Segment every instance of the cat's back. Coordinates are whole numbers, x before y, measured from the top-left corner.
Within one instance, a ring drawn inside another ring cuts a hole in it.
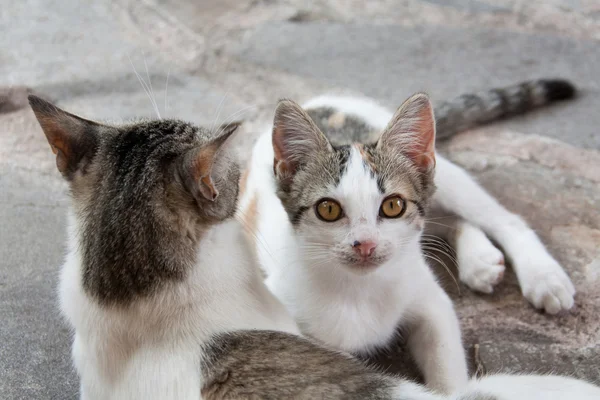
[[[350,356],[318,346],[305,338],[280,332],[259,330],[231,332],[215,337],[214,341],[204,350],[206,368],[203,369],[203,398],[209,400],[219,400],[239,398],[266,399],[391,399],[397,382],[385,375],[377,373]]]
[[[380,132],[384,129],[392,116],[391,112],[371,99],[357,96],[341,95],[323,95],[314,98],[304,103],[303,107],[321,130],[334,146],[347,145],[353,143],[372,143],[376,141]]]

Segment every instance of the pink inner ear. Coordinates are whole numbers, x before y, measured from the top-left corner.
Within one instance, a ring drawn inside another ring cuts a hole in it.
[[[215,156],[217,152],[217,147],[213,145],[206,146],[208,147],[203,148],[194,155],[189,168],[193,181],[198,183],[198,189],[205,198],[212,201],[216,199],[218,192],[214,185],[211,175],[210,176],[213,165]]]
[[[415,138],[416,144],[406,153],[420,169],[427,170],[435,167],[435,122],[430,102],[419,110],[417,121],[413,129],[416,131],[417,135]]]
[[[377,147],[384,147],[393,152],[397,152],[407,156],[422,172],[427,172],[435,167],[435,120],[432,106],[427,95],[423,93],[417,93],[405,101],[396,112],[388,125],[382,134]]]
[[[420,146],[421,150],[418,155],[414,155],[413,159],[418,166],[422,169],[429,169],[435,167],[435,135],[434,130],[430,128],[426,128],[426,130],[421,138]]]
[[[217,189],[214,185],[214,183],[210,175],[208,175],[201,178],[199,188],[202,195],[208,200],[213,201],[217,198],[219,193]]]
[[[283,151],[283,147],[284,145],[282,135],[283,137],[283,133],[281,132],[281,128],[275,126],[272,137],[272,142],[274,153],[275,159],[278,160],[283,160],[284,156]]]
[[[294,166],[290,164],[286,158],[285,150],[284,135],[282,128],[278,127],[274,127],[272,138],[272,142],[274,153],[274,174],[281,173],[286,174],[294,172]]]

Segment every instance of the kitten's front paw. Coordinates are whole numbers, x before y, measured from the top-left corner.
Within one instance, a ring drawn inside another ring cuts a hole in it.
[[[558,263],[554,262],[550,267],[544,267],[534,268],[538,272],[528,277],[527,282],[522,282],[522,290],[525,297],[538,309],[543,309],[550,314],[555,314],[563,310],[569,310],[574,304],[574,299],[575,289],[570,279]]]
[[[464,283],[472,290],[489,294],[493,292],[493,288],[502,280],[505,271],[504,258],[502,252],[490,244],[471,249],[465,249],[462,254],[458,254],[459,272],[459,278]]]

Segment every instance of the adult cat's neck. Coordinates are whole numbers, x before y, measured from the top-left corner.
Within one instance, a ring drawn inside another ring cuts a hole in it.
[[[175,337],[191,339],[200,343],[217,333],[241,329],[274,329],[297,333],[297,328],[281,304],[275,299],[264,285],[257,266],[242,236],[241,227],[237,221],[231,220],[213,226],[206,231],[196,248],[196,259],[193,265],[187,265],[186,279],[169,282],[161,289],[146,297],[137,299],[125,306],[104,305],[85,292],[81,283],[83,267],[75,223],[70,225],[70,249],[62,274],[60,294],[62,310],[82,335],[87,332],[96,337],[102,335],[97,331],[101,325],[106,328],[106,337],[113,337],[117,331],[141,341],[148,339],[171,340]]]

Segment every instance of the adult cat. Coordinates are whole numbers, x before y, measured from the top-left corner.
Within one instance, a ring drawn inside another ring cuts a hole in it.
[[[61,273],[60,294],[61,310],[75,331],[73,359],[80,378],[82,399],[178,399],[327,399],[482,400],[504,395],[511,399],[551,399],[554,394],[588,400],[600,393],[594,386],[572,379],[556,377],[516,377],[498,376],[472,382],[465,392],[443,398],[411,382],[376,372],[346,354],[323,348],[299,336],[293,320],[264,286],[260,273],[242,237],[242,227],[232,217],[236,209],[239,169],[228,157],[227,140],[237,125],[224,126],[216,134],[184,122],[169,120],[139,122],[121,126],[99,124],[68,113],[39,98],[30,95],[30,103],[56,157],[57,168],[69,183],[72,201],[69,223],[69,251]]]
[[[400,326],[409,328],[408,345],[429,386],[447,392],[463,386],[467,376],[457,319],[449,299],[437,283],[422,254],[420,240],[427,221],[425,211],[429,204],[464,218],[458,222],[455,238],[460,278],[475,289],[490,292],[504,272],[504,258],[481,230],[486,231],[504,247],[512,261],[524,294],[534,305],[552,313],[572,307],[574,290],[568,276],[545,249],[533,231],[517,216],[504,209],[461,169],[434,152],[436,132],[432,106],[424,94],[410,97],[394,115],[371,100],[349,97],[324,96],[309,101],[303,108],[289,100],[281,101],[276,109],[273,130],[260,137],[254,149],[240,212],[252,232],[253,245],[267,274],[266,283],[294,316],[302,332],[336,348],[355,353],[367,353],[390,344]],[[462,97],[441,107],[441,136],[447,136],[462,127],[527,110],[573,94],[573,87],[565,81],[534,81],[507,88]]]

